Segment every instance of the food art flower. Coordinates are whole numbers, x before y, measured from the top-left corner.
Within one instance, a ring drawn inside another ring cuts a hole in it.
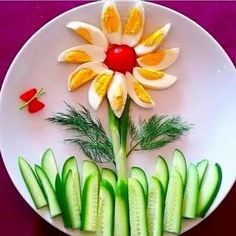
[[[166,73],[162,71],[173,64],[177,59],[179,52],[179,48],[173,48],[165,50],[157,51],[159,47],[164,41],[168,34],[171,24],[167,24],[142,39],[145,20],[145,15],[143,6],[140,1],[131,9],[126,22],[123,27],[120,17],[115,4],[113,1],[106,1],[103,7],[101,15],[101,29],[86,23],[77,21],[73,21],[67,24],[67,27],[71,29],[89,44],[86,44],[71,48],[64,51],[59,55],[58,60],[61,62],[81,64],[69,77],[68,82],[68,87],[69,91],[74,91],[91,80],[92,82],[89,89],[88,97],[90,105],[93,109],[97,110],[106,95],[114,113],[118,118],[122,115],[126,102],[127,96],[130,96],[135,103],[144,108],[149,108],[154,107],[155,103],[146,89],[164,89],[174,84],[178,77]]]

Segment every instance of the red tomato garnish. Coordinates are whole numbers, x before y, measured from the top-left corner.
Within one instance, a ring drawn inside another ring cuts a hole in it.
[[[29,90],[24,93],[20,95],[20,99],[21,99],[26,102],[28,102],[34,95],[35,97],[36,92],[37,94],[37,89],[33,88],[34,89]]]
[[[136,58],[137,56],[133,48],[130,47],[126,45],[118,45],[114,44],[109,47],[107,52],[107,56],[105,60],[105,63],[111,70],[116,71],[123,73],[128,72],[126,71],[132,72],[133,69],[136,65]]]
[[[34,99],[30,102],[28,106],[28,110],[30,113],[34,113],[39,111],[44,108],[45,104],[44,106],[44,103],[40,102],[39,100],[35,98],[36,99]]]

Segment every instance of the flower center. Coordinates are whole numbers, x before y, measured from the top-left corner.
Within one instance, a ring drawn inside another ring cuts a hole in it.
[[[107,51],[107,56],[105,60],[105,64],[107,65],[109,69],[123,73],[126,73],[127,71],[132,73],[133,68],[136,66],[136,54],[133,48],[126,45],[119,45],[113,44],[112,46],[111,44]]]

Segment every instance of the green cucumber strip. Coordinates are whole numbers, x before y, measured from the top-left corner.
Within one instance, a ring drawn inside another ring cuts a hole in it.
[[[182,213],[183,217],[191,219],[194,219],[196,216],[197,205],[199,194],[199,181],[198,172],[196,166],[192,164],[190,164],[188,171],[187,180],[185,188],[184,196],[183,201],[183,211]]]
[[[165,160],[162,156],[158,156],[156,163],[155,172],[154,171],[154,176],[158,178],[162,184],[163,190],[166,195],[166,193],[168,185],[169,177],[169,173],[168,166]]]
[[[115,215],[114,234],[116,236],[129,236],[129,223],[128,196],[128,186],[126,180],[122,179],[118,179],[117,184],[115,196]]]
[[[81,202],[78,200],[77,193],[78,190],[76,185],[75,184],[74,177],[72,171],[73,170],[70,170],[67,175],[65,181],[64,188],[66,204],[67,204],[68,214],[72,229],[76,229],[80,228],[81,222],[80,212],[81,208]]]
[[[18,162],[21,173],[28,190],[37,209],[41,208],[47,205],[47,202],[42,189],[33,170],[27,161],[22,157],[18,157]]]
[[[173,168],[175,168],[180,174],[181,175],[184,186],[185,186],[186,182],[187,173],[187,169],[186,160],[183,153],[178,149],[175,149],[174,153],[173,164]]]
[[[107,168],[103,168],[102,171],[102,179],[108,181],[111,185],[113,189],[114,193],[116,189],[117,180],[117,176],[116,173],[112,170]]]
[[[164,218],[164,230],[173,233],[180,233],[181,229],[182,209],[183,197],[183,193],[184,187],[181,175],[175,168],[171,172],[168,186],[167,191],[165,203]]]
[[[62,182],[65,183],[66,176],[68,175],[69,171],[72,171],[72,175],[74,184],[76,190],[75,192],[79,205],[80,208],[81,206],[81,199],[80,176],[77,164],[77,162],[74,156],[73,156],[69,158],[68,158],[65,162],[63,166],[62,173]],[[81,208],[80,211],[81,213]]]
[[[200,188],[199,198],[197,211],[197,215],[201,217],[204,217],[211,206],[216,197],[222,182],[222,171],[220,166],[217,162],[215,165],[209,168],[208,168],[203,180],[202,184]]]
[[[208,166],[208,160],[205,159],[197,163],[197,169],[199,177],[199,184],[201,187],[202,182]]]
[[[62,212],[62,216],[65,228],[72,228],[72,226],[70,220],[67,206],[65,196],[65,191],[64,186],[60,178],[59,173],[56,178],[56,194],[58,202]]]
[[[114,224],[114,208],[115,198],[114,191],[112,186],[108,181],[104,180],[102,180],[100,186],[99,200],[98,213],[97,231],[96,234],[98,236],[113,236]]]
[[[82,194],[82,205],[81,218],[82,222],[81,227],[82,230],[87,231],[95,232],[97,228],[97,216],[98,204],[99,192],[100,178],[98,170],[86,178],[83,189]]]
[[[40,166],[36,165],[35,167],[35,171],[37,175],[47,199],[49,209],[51,217],[54,217],[60,214],[61,214],[61,210],[59,204],[57,200],[56,194],[54,190],[52,185],[43,169]]]
[[[42,157],[41,164],[42,169],[43,169],[51,183],[54,189],[55,189],[55,185],[56,177],[58,173],[58,169],[56,164],[55,159],[53,152],[51,148],[48,148],[44,153]]]
[[[138,180],[143,188],[145,196],[145,198],[147,198],[148,190],[148,183],[146,175],[144,171],[139,167],[132,167],[131,170],[131,177]]]
[[[128,183],[128,189],[129,209],[130,224],[131,230],[131,235],[136,235],[147,236],[148,234],[147,222],[146,205],[146,201],[144,193],[142,186],[138,180],[133,178],[129,178]]]
[[[150,181],[149,191],[148,198],[147,213],[148,229],[149,235],[154,236],[162,236],[163,234],[163,224],[164,204],[164,193],[163,189],[162,184],[159,180],[159,179],[153,176]]]
[[[87,178],[88,177],[92,174],[96,172],[99,172],[98,165],[97,167],[96,163],[88,160],[84,160],[83,163],[83,172],[82,170],[83,177],[82,175],[83,187],[85,183]]]

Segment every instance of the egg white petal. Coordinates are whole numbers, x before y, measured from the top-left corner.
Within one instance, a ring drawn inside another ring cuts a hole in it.
[[[142,62],[140,57],[139,59],[138,57],[137,61],[140,66],[143,67],[151,69],[162,70],[167,68],[171,66],[177,59],[179,55],[180,49],[178,48],[172,48],[170,49],[164,50],[165,52],[163,60],[158,63],[159,64],[153,65],[148,65]]]
[[[79,30],[80,28],[85,29],[88,31],[92,39],[92,41],[91,43],[96,46],[101,47],[105,52],[107,49],[109,44],[107,39],[103,32],[98,28],[94,26],[84,22],[76,21],[72,21],[67,24],[67,28],[71,29],[76,32],[76,30]]]
[[[143,77],[138,71],[139,67],[135,67],[133,70],[133,75],[136,80],[145,87],[147,88],[154,89],[163,89],[167,88],[171,86],[177,81],[177,77],[169,74],[165,73],[163,77],[155,80],[150,80]]]
[[[108,89],[107,94],[108,99],[111,107],[115,115],[119,118],[120,118],[122,114],[125,107],[125,105],[127,97],[127,84],[125,78],[125,77],[122,73],[116,72],[114,73],[113,79]],[[123,94],[123,104],[122,108],[118,111],[116,110],[113,102],[114,98],[114,95],[116,91],[119,86],[123,87],[122,88]]]
[[[128,35],[123,33],[122,38],[122,44],[125,44],[131,47],[134,47],[139,42],[142,37],[144,28],[145,17],[145,13],[143,5],[140,0],[140,3],[139,1],[135,7],[136,9],[137,7],[140,12],[142,16],[142,23],[140,31],[136,34],[132,35]]]

